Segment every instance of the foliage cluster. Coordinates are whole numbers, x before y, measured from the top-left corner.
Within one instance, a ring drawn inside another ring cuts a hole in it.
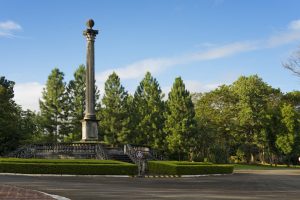
[[[227,162],[230,160],[234,162],[261,163],[297,163],[297,157],[299,156],[300,128],[299,124],[300,120],[299,115],[300,92],[297,91],[284,94],[278,89],[272,88],[256,75],[246,77],[241,77],[230,85],[223,85],[210,92],[202,94],[200,98],[195,103],[196,115],[196,119],[198,123],[199,139],[203,143],[195,148],[199,148],[196,156],[200,158],[209,158],[209,160],[217,162]]]

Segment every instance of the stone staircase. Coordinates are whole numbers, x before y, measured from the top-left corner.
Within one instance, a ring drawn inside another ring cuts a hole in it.
[[[111,147],[103,146],[103,147],[105,150],[107,154],[109,159],[116,160],[124,162],[133,163],[133,162],[128,155],[124,153],[124,151],[120,148]]]

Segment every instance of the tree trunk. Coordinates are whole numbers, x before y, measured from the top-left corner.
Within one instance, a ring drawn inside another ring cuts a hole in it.
[[[253,163],[255,162],[253,153],[251,152],[250,154],[251,158],[250,162]]]

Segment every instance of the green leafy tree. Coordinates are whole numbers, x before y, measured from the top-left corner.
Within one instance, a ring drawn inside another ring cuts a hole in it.
[[[164,149],[165,136],[163,131],[164,121],[165,120],[163,115],[165,108],[165,104],[163,100],[164,96],[157,80],[153,78],[149,71],[147,72],[144,78],[140,83],[134,95],[133,103],[135,114],[134,113],[135,129],[135,135],[136,139],[135,143],[143,145],[147,145],[156,148],[160,149]]]
[[[24,111],[20,109],[20,118],[19,125],[20,129],[19,132],[23,135],[22,140],[21,142],[25,144],[29,144],[43,142],[43,139],[42,128],[39,122],[39,118],[40,116],[34,112],[33,112],[30,110],[28,110]]]
[[[274,164],[272,163],[277,164],[279,152],[277,147],[276,144],[276,139],[282,128],[281,117],[281,105],[283,101],[283,95],[279,89],[273,89],[269,96],[268,95],[267,106],[267,123],[265,124],[264,133],[259,139],[264,146],[260,147],[266,152],[262,151],[261,157],[261,161],[264,163],[268,162],[269,163]]]
[[[42,98],[40,101],[40,108],[42,119],[43,117],[42,124],[44,130],[49,137],[49,141],[53,142],[57,142],[62,140],[67,134],[68,136],[69,131],[67,127],[68,119],[67,96],[65,88],[66,83],[64,81],[64,73],[57,68],[54,68],[49,76],[45,87],[42,93]]]
[[[277,146],[280,150],[287,158],[287,163],[290,164],[291,158],[295,145],[296,138],[297,140],[299,136],[299,117],[293,106],[289,104],[284,104],[281,109],[282,120],[281,121],[283,125],[282,132],[277,136],[276,143]]]
[[[260,142],[258,139],[262,137],[262,134],[264,134],[265,126],[268,120],[267,113],[267,103],[268,97],[271,92],[271,87],[264,82],[256,75],[251,76],[247,77],[242,76],[236,81],[232,84],[232,88],[234,95],[238,98],[237,107],[237,111],[238,135],[238,140],[240,140],[244,147],[245,155],[246,153],[247,162],[254,162],[254,155],[258,154]]]
[[[128,95],[127,91],[125,91],[124,87],[120,84],[120,79],[116,73],[112,73],[108,78],[105,84],[105,92],[102,101],[103,105],[102,112],[102,118],[100,126],[103,133],[105,142],[116,146],[121,143],[128,143],[130,132],[130,123]]]
[[[0,145],[0,155],[3,155],[13,150],[20,145],[20,141],[22,136],[19,131],[20,113],[20,109],[16,104],[13,99],[14,95],[13,86],[14,88],[14,82],[6,79],[2,75],[0,78]]]
[[[200,160],[203,160],[203,158],[207,158],[211,161],[219,163],[225,163],[229,161],[230,151],[234,148],[235,142],[234,140],[235,132],[234,116],[236,112],[235,107],[237,100],[231,91],[229,86],[223,85],[212,91],[203,94],[196,103],[195,109],[196,113],[196,117],[198,128],[197,127],[198,132],[196,136],[196,141],[197,141],[195,145],[196,157],[200,157]]]
[[[165,117],[166,119],[164,129],[167,135],[167,139],[168,145],[170,151],[178,153],[180,159],[180,155],[183,153],[190,153],[191,149],[194,145],[195,140],[194,140],[196,132],[196,128],[195,113],[194,106],[192,102],[190,93],[185,89],[185,85],[180,77],[176,78],[172,88],[168,96],[167,106],[167,110],[165,113]]]

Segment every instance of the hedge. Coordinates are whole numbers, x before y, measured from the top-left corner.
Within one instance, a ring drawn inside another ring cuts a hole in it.
[[[128,164],[123,162],[114,160],[105,160],[87,159],[32,159],[14,158],[0,158],[0,164],[3,162],[22,163],[63,163],[82,164]]]
[[[214,163],[208,162],[198,162],[182,161],[155,161],[157,162],[161,162],[166,163],[166,162],[171,164],[180,165],[211,165]]]
[[[52,163],[51,160],[33,159],[11,159],[7,161],[0,159],[0,173],[12,173],[35,174],[63,174],[86,175],[133,175],[137,174],[137,166],[133,164],[116,161],[112,161],[92,160],[88,161],[83,159],[81,163],[80,160],[55,160],[54,159]]]
[[[149,161],[148,164],[149,173],[155,175],[191,175],[212,174],[228,174],[233,173],[233,165],[222,165],[209,163],[191,162],[166,161]]]

